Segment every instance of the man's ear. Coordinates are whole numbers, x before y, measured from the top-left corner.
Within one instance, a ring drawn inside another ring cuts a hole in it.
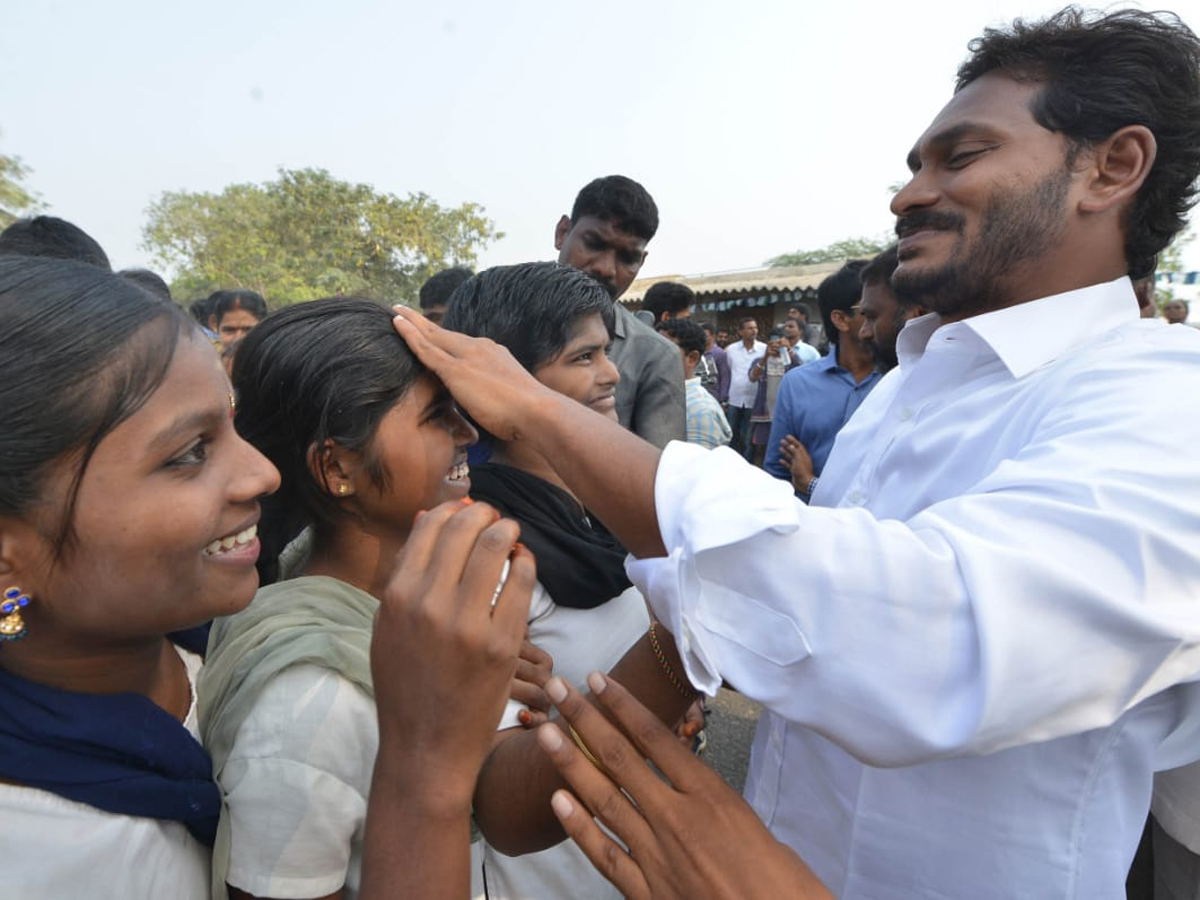
[[[567,215],[562,215],[555,228],[554,245],[556,250],[561,251],[564,243],[571,229],[571,221]]]
[[[1122,207],[1135,196],[1143,184],[1156,158],[1157,144],[1152,132],[1143,125],[1129,125],[1117,131],[1106,140],[1085,151],[1087,163],[1085,170],[1084,195],[1078,207],[1082,213],[1101,213],[1117,207]]]
[[[358,453],[349,450],[328,438],[321,446],[313,445],[308,452],[308,467],[316,482],[323,486],[327,492],[335,497],[349,497],[356,493],[356,474],[359,470],[361,461]]]
[[[850,314],[844,310],[836,309],[831,312],[830,317],[838,332],[847,333],[850,328],[849,322]]]
[[[209,316],[208,321],[208,326],[211,331],[216,332],[218,329],[218,323],[215,314]]]
[[[693,367],[698,366],[702,354],[699,352],[694,350],[687,353],[685,359],[685,364]]]

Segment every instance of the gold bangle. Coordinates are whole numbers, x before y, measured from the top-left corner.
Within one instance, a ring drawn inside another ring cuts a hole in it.
[[[690,683],[685,686],[677,676],[663,652],[656,630],[657,622],[651,622],[648,632],[653,653],[670,682],[683,697],[691,699],[698,695],[699,691],[693,688]]]
[[[567,725],[568,730],[576,745],[589,761],[598,769],[602,768],[600,763],[585,744],[580,736],[570,724]]]

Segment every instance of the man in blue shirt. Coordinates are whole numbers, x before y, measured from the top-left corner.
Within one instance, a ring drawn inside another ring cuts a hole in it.
[[[781,445],[788,436],[799,440],[811,454],[815,474],[819,475],[832,448],[835,436],[880,378],[871,353],[858,336],[863,320],[857,309],[862,291],[860,277],[867,260],[852,260],[822,282],[818,288],[818,301],[831,349],[825,357],[792,370],[785,375],[779,388],[764,466],[776,478],[791,481],[789,461],[781,457]],[[807,497],[807,490],[800,490],[801,495]]]

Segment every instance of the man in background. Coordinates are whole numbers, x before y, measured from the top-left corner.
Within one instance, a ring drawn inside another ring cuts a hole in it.
[[[861,273],[862,293],[858,308],[862,321],[859,333],[859,340],[871,354],[880,374],[885,374],[897,365],[896,340],[906,321],[928,312],[918,303],[907,303],[899,299],[891,288],[890,279],[899,264],[897,245],[892,245],[872,259]]]
[[[45,215],[16,219],[0,233],[0,255],[31,256],[72,260],[89,264],[107,271],[112,271],[108,257],[98,242],[77,226],[60,218]]]
[[[697,367],[703,356],[706,340],[705,332],[701,327],[687,319],[676,318],[662,322],[658,328],[667,338],[678,345],[682,358],[684,371],[687,409],[687,441],[708,448],[727,445],[730,441],[732,434],[728,421],[718,402],[704,387],[696,373]]]
[[[653,314],[655,325],[677,318],[689,318],[695,301],[695,295],[691,288],[684,284],[672,282],[656,282],[647,291],[643,299],[642,308]]]
[[[780,384],[763,467],[777,478],[792,481],[789,449],[793,441],[801,443],[811,455],[816,475],[822,471],[838,433],[880,379],[872,356],[859,337],[864,320],[858,311],[862,290],[861,273],[868,264],[866,260],[852,260],[822,281],[818,288],[818,302],[831,345],[824,357],[788,372]],[[809,497],[809,485],[798,490],[803,498]]]
[[[752,316],[743,316],[738,323],[739,342],[728,345],[725,351],[730,369],[730,383],[726,413],[732,432],[731,448],[749,460],[753,457],[753,448],[750,442],[750,429],[752,412],[757,394],[757,384],[750,380],[750,370],[755,361],[765,353],[767,345],[757,339],[758,331],[757,320]]]
[[[661,449],[671,440],[686,439],[684,387],[678,349],[616,301],[635,279],[646,257],[646,247],[658,229],[658,208],[645,188],[625,176],[613,175],[593,180],[580,191],[569,215],[562,215],[555,228],[554,245],[559,252],[558,261],[585,272],[602,284],[614,301],[615,322],[613,343],[609,355],[621,375],[616,397],[619,423]]]
[[[456,288],[474,274],[468,267],[452,267],[434,274],[419,289],[419,305],[423,315],[432,322],[441,324],[449,298]]]
[[[706,347],[701,365],[698,369],[702,384],[722,406],[727,402],[729,390],[730,375],[728,362],[724,348],[716,343],[716,331],[711,323],[701,323],[706,336]]]

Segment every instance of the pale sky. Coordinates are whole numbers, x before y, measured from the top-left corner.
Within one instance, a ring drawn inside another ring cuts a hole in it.
[[[278,168],[324,167],[337,177],[402,196],[423,191],[443,205],[477,201],[507,236],[482,253],[481,266],[553,258],[553,226],[583,184],[597,175],[623,173],[643,182],[659,204],[661,223],[642,275],[693,274],[754,267],[778,253],[815,248],[849,236],[877,236],[891,229],[888,185],[906,178],[904,155],[951,94],[955,69],[984,25],[1053,12],[1060,3],[963,0],[893,4],[872,0],[830,2],[604,2],[341,2],[214,0],[196,5],[128,0],[93,2],[42,0],[8,5],[0,29],[0,152],[19,155],[34,171],[28,181],[55,214],[74,221],[102,242],[116,267],[152,264],[140,245],[146,207],[165,190],[218,191],[230,183],[270,181]],[[1184,0],[1170,8],[1200,30],[1200,0]],[[1189,268],[1200,268],[1199,239],[1185,252]]]

